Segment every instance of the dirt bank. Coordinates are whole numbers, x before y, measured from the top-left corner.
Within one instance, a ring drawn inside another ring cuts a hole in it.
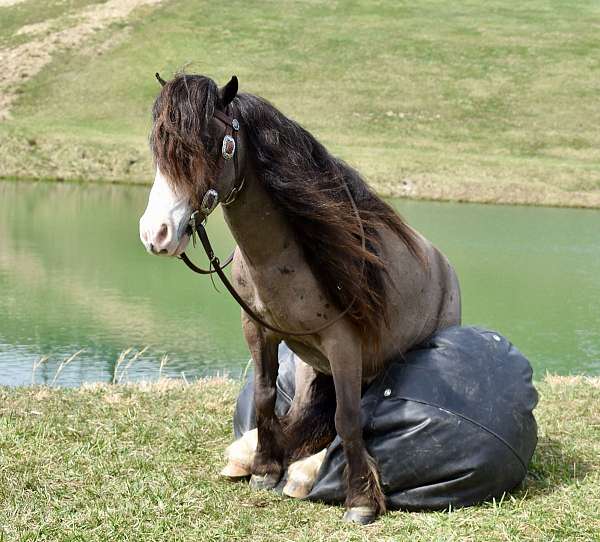
[[[127,18],[133,10],[141,6],[159,4],[162,0],[109,0],[102,4],[91,6],[78,11],[70,12],[65,16],[22,27],[17,33],[18,35],[27,34],[31,36],[30,41],[16,46],[0,49],[1,64],[0,69],[0,120],[9,118],[11,107],[17,96],[19,87],[37,74],[51,61],[54,54],[61,50],[82,45],[87,38],[103,30],[111,24]],[[0,7],[9,6],[20,1],[0,0]]]

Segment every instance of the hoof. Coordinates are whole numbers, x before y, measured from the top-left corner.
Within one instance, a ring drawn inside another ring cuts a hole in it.
[[[372,523],[377,517],[376,509],[371,507],[363,506],[358,506],[356,507],[348,508],[344,514],[343,518],[345,522],[352,523],[356,523],[362,525],[366,525]]]
[[[263,475],[252,475],[250,479],[250,486],[254,489],[272,489],[277,486],[280,479],[280,475],[270,474]]]
[[[288,480],[282,492],[289,497],[298,498],[304,498],[309,494],[318,476],[318,473],[326,455],[326,448],[318,453],[301,460],[296,461],[289,465],[288,470]]]
[[[297,498],[303,498],[307,496],[312,488],[312,484],[300,483],[296,481],[289,479],[281,492],[288,497]]]
[[[250,470],[247,466],[236,463],[230,461],[220,472],[220,476],[227,478],[233,481],[239,480],[247,477],[251,474]]]
[[[227,465],[221,470],[220,475],[233,480],[237,480],[248,477],[251,473],[251,468],[254,458],[255,452],[257,445],[257,430],[255,429],[245,433],[242,438],[237,440],[227,447],[225,454],[227,461]]]

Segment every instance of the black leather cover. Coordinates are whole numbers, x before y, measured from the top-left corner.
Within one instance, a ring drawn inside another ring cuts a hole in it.
[[[368,450],[377,461],[388,506],[392,509],[425,510],[472,505],[511,490],[523,480],[537,442],[537,426],[532,412],[537,403],[537,394],[532,383],[532,369],[526,358],[507,340],[495,332],[473,327],[452,327],[438,333],[418,348],[406,354],[403,361],[394,362],[365,390],[362,400],[363,433]],[[344,457],[340,441],[337,437],[330,446],[309,499],[335,503],[344,502]],[[283,344],[280,350],[277,411],[280,415],[287,411],[294,393],[294,373],[295,355]],[[237,402],[234,423],[236,437],[255,427],[251,380],[241,392]]]

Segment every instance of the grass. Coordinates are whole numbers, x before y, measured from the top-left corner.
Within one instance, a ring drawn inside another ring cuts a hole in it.
[[[146,182],[153,178],[146,143],[151,103],[159,88],[152,75],[158,70],[166,77],[183,67],[210,75],[223,82],[234,72],[240,77],[241,89],[263,95],[315,133],[331,150],[359,168],[380,194],[439,199],[600,207],[600,110],[596,105],[599,89],[600,4],[592,1],[463,2],[459,5],[438,0],[415,3],[394,0],[329,2],[318,0],[294,2],[193,2],[189,0],[164,1],[157,5],[144,6],[102,28],[75,47],[55,47],[44,69],[1,91],[18,93],[9,120],[0,123],[0,176]],[[50,20],[51,28],[62,29],[74,26],[77,13],[98,2],[73,0],[51,8],[39,0],[27,0],[1,11],[2,50],[41,39],[37,34],[18,34],[18,27]]]
[[[501,500],[470,508],[432,513],[392,512],[365,529],[342,523],[341,508],[283,498],[269,492],[251,491],[245,483],[233,484],[218,479],[224,449],[231,439],[231,414],[239,383],[224,379],[209,379],[190,384],[172,380],[133,385],[89,385],[75,390],[43,387],[0,388],[0,540],[55,540],[118,541],[189,540],[316,541],[323,540],[498,541],[551,540],[600,541],[600,380],[581,377],[548,377],[538,384],[540,403],[536,413],[540,429],[540,441],[524,486]]]

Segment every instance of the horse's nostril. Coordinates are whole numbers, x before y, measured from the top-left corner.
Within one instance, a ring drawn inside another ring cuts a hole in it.
[[[149,249],[150,247],[150,252],[155,253],[155,248],[153,244],[151,243],[150,242]]]
[[[164,249],[160,250],[159,254],[165,254],[169,251],[167,249]]]
[[[162,224],[157,234],[156,238],[159,243],[165,239],[167,237],[168,233],[168,228],[167,224]]]

